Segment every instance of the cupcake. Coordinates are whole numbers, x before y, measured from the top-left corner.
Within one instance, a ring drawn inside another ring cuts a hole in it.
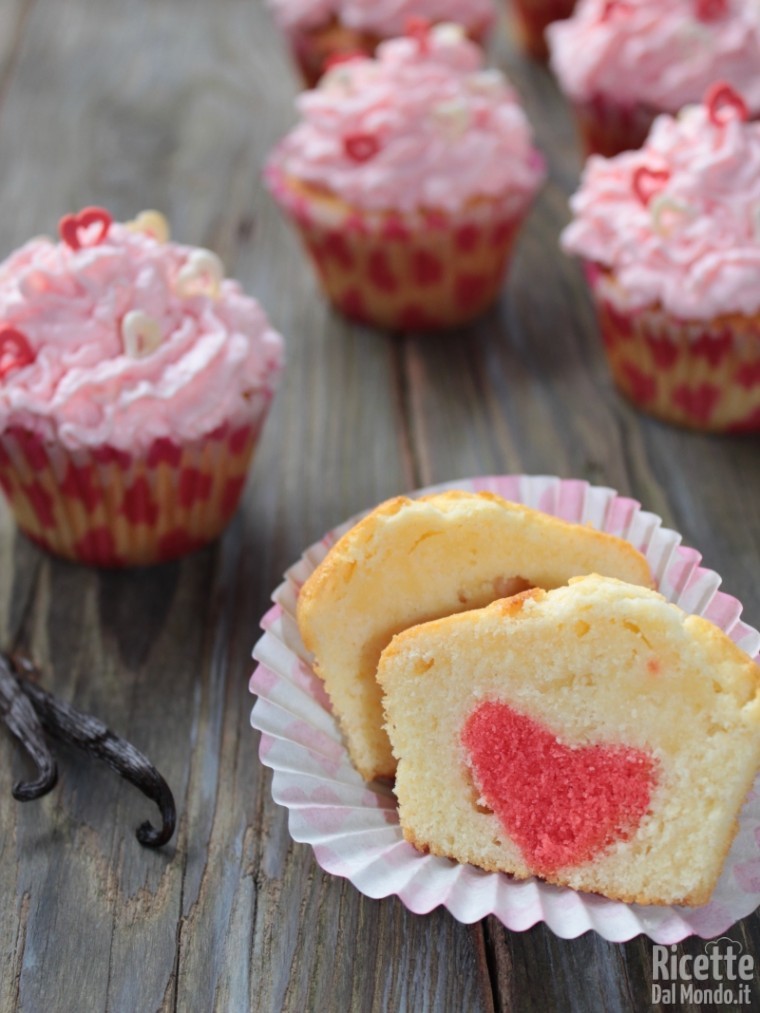
[[[728,85],[714,85],[704,104],[685,107],[678,117],[658,116],[643,149],[607,159],[595,155],[588,160],[579,190],[570,202],[575,217],[560,237],[564,249],[584,259],[615,384],[640,408],[667,421],[706,431],[757,431],[760,427],[760,122],[748,122],[746,104]]]
[[[742,93],[753,118],[760,115],[760,5],[741,0],[653,0],[580,0],[574,16],[547,29],[552,65],[561,86],[574,105],[581,135],[588,152],[609,156],[642,146],[655,116],[663,112],[675,114],[686,104],[698,102],[709,86],[720,79]]]
[[[570,17],[576,4],[576,0],[512,0],[511,5],[513,24],[519,45],[529,55],[540,60],[545,60],[548,56],[548,47],[544,32],[550,23]]]
[[[286,37],[296,63],[308,87],[314,86],[333,61],[355,54],[373,55],[380,42],[403,34],[411,26],[423,31],[426,23],[454,22],[462,25],[469,36],[476,42],[483,42],[495,19],[495,0],[378,0],[268,0],[276,20]]]
[[[530,127],[509,84],[498,70],[483,70],[483,53],[456,25],[440,25],[421,35],[383,42],[375,59],[358,58],[330,70],[317,89],[304,94],[297,100],[303,121],[280,143],[267,163],[266,177],[276,200],[297,225],[327,295],[347,316],[386,328],[436,329],[461,324],[479,315],[498,295],[515,236],[544,174],[543,161],[532,143]]]
[[[0,482],[20,528],[38,545],[68,559],[103,566],[141,565],[166,560],[201,546],[221,533],[237,506],[252,453],[267,412],[282,365],[283,341],[270,327],[259,305],[224,275],[223,263],[211,251],[170,243],[165,219],[156,212],[145,212],[132,222],[118,225],[103,208],[89,208],[60,222],[60,241],[34,238],[0,265]]]
[[[387,729],[398,764],[394,788],[404,838],[422,851],[524,879],[534,875],[552,883],[640,905],[705,905],[712,896],[738,828],[738,814],[760,767],[760,668],[719,628],[703,618],[686,613],[654,591],[596,575],[586,575],[550,592],[534,589],[490,605],[415,626],[396,636],[380,657],[376,678],[382,688]]]

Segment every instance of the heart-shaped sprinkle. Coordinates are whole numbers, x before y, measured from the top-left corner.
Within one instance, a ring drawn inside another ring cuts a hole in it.
[[[164,215],[155,210],[144,210],[134,219],[124,224],[129,231],[147,234],[160,243],[169,242],[170,232],[168,222]]]
[[[728,4],[727,0],[696,0],[695,11],[697,18],[702,21],[708,22],[722,18],[728,13]]]
[[[470,123],[470,113],[467,104],[460,99],[456,98],[436,104],[432,111],[433,116],[440,128],[449,140],[457,140],[465,133]]]
[[[441,22],[430,29],[430,36],[435,43],[440,46],[454,46],[458,45],[465,39],[466,35],[465,31],[462,25],[452,22]]]
[[[710,121],[717,126],[723,126],[732,120],[746,121],[750,118],[748,108],[742,97],[728,84],[724,82],[716,82],[708,91],[705,96],[704,103],[707,107]]]
[[[662,194],[653,197],[649,205],[654,230],[661,235],[669,235],[693,216],[693,209],[688,205]]]
[[[632,187],[635,194],[644,206],[648,206],[653,197],[659,193],[666,185],[670,177],[670,172],[666,169],[656,169],[646,166],[639,166],[634,171],[632,178]]]
[[[491,68],[469,75],[465,80],[465,84],[469,91],[486,96],[497,94],[505,87],[506,81],[502,72],[495,68]]]
[[[324,69],[326,70],[362,59],[367,59],[367,54],[360,50],[354,50],[350,51],[340,52],[330,55],[324,62]]]
[[[14,327],[0,327],[0,380],[9,372],[27,365],[34,361],[35,355],[25,335]]]
[[[61,218],[59,224],[59,230],[62,240],[72,249],[76,251],[84,247],[91,247],[99,245],[106,237],[112,221],[111,215],[105,209],[93,206],[85,208],[75,214],[69,214]]]
[[[655,760],[641,749],[604,743],[586,746],[566,744],[541,723],[498,701],[484,701],[472,712],[465,723],[461,738],[481,801],[494,812],[532,870],[544,875],[589,861],[615,842],[630,838],[646,815],[656,781]]]
[[[137,359],[146,357],[154,352],[160,345],[162,341],[162,332],[158,322],[142,310],[132,310],[124,315],[121,325],[121,332],[124,351],[129,357]]]
[[[431,21],[425,18],[412,16],[407,18],[405,26],[405,35],[416,40],[420,54],[427,55],[430,50]]]
[[[345,137],[343,144],[345,153],[353,162],[362,163],[367,161],[374,157],[380,150],[380,144],[376,136],[372,134],[362,133],[355,133]]]
[[[600,20],[604,22],[610,19],[614,14],[619,13],[627,14],[631,12],[631,5],[625,0],[607,0],[600,12]]]
[[[177,275],[177,292],[183,296],[191,296],[202,295],[214,298],[219,294],[220,286],[224,276],[224,266],[220,258],[210,250],[200,249],[192,252],[186,262]]]

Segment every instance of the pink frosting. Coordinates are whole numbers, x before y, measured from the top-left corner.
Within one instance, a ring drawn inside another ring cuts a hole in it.
[[[494,0],[269,0],[269,4],[281,26],[287,30],[294,28],[308,29],[319,27],[335,17],[348,27],[386,37],[403,34],[409,18],[422,18],[432,21],[456,22],[468,28],[490,25],[495,18]]]
[[[424,45],[409,37],[382,43],[375,59],[360,58],[333,68],[315,90],[303,94],[297,101],[303,120],[280,144],[269,161],[270,172],[326,189],[357,208],[370,211],[440,208],[454,212],[478,196],[502,198],[512,194],[519,203],[529,200],[543,179],[543,161],[533,146],[530,127],[511,87],[499,71],[483,69],[483,53],[454,25],[441,25],[431,30]],[[358,159],[351,154],[352,138],[371,145],[371,156]]]
[[[560,237],[564,249],[610,269],[618,283],[609,293],[624,309],[660,305],[681,319],[709,319],[726,313],[756,314],[760,309],[760,124],[729,116],[724,124],[713,123],[706,105],[685,107],[677,119],[665,114],[657,118],[644,148],[608,159],[593,155],[587,163],[579,190],[570,201],[575,218]]]
[[[157,240],[114,222],[101,243],[76,250],[45,238],[33,239],[0,265],[0,329],[11,327],[23,333],[35,355],[33,363],[9,370],[0,380],[0,430],[13,425],[24,426],[71,449],[108,444],[122,450],[144,450],[158,437],[183,441],[206,435],[225,421],[249,418],[258,401],[266,405],[282,366],[283,339],[271,329],[258,303],[244,294],[236,282],[223,279],[217,295],[179,293],[176,279],[194,248]],[[160,327],[160,345],[151,353],[137,358],[125,353],[122,334],[124,316],[135,309],[143,312]]]
[[[742,93],[751,110],[760,114],[760,5],[754,0],[727,0],[714,6],[690,0],[620,0],[605,14],[608,0],[580,0],[573,17],[550,26],[547,32],[551,53],[551,64],[566,94],[580,103],[601,95],[624,105],[646,104],[660,111],[677,112],[684,104],[699,101],[707,88],[717,80],[725,80]]]

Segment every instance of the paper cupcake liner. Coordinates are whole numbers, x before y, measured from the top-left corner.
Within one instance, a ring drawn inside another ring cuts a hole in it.
[[[637,150],[643,146],[655,118],[660,111],[649,106],[641,104],[631,106],[618,104],[605,96],[597,95],[587,101],[573,103],[579,133],[586,155],[597,154],[607,157],[612,157],[626,150]]]
[[[342,24],[336,19],[332,19],[329,23],[315,28],[307,29],[295,26],[286,32],[288,42],[294,62],[307,89],[315,87],[332,61],[337,57],[362,53],[368,56],[372,56],[381,39],[376,35],[351,28]]]
[[[509,194],[502,200],[477,200],[456,214],[434,211],[403,215],[361,212],[332,197],[302,190],[270,169],[267,180],[277,201],[294,221],[316,269],[323,291],[335,306],[352,319],[389,329],[438,330],[463,324],[477,317],[496,299],[503,284],[515,238],[532,198],[524,193]]]
[[[615,283],[607,272],[591,266],[587,273],[594,298],[608,362],[616,385],[640,409],[665,421],[705,432],[755,432],[760,430],[760,314],[750,317],[737,315],[720,317],[710,321],[683,321],[670,317],[658,308],[627,313],[617,308],[608,293]]]
[[[307,88],[315,87],[332,62],[340,57],[361,54],[373,56],[378,45],[390,36],[359,30],[343,24],[335,17],[327,23],[316,27],[305,29],[297,25],[285,31],[293,59]],[[483,24],[466,29],[470,38],[478,44],[483,44],[491,26]]]
[[[549,52],[545,36],[545,29],[552,22],[569,18],[575,9],[576,0],[511,0],[513,22],[518,42],[522,49],[535,59],[546,60]]]
[[[333,543],[359,519],[352,518],[306,550],[273,594],[275,604],[261,620],[264,633],[253,651],[257,665],[250,682],[251,692],[258,695],[250,721],[261,734],[259,753],[262,763],[273,770],[272,791],[274,801],[287,808],[292,839],[312,845],[318,864],[329,873],[349,879],[366,897],[378,898],[396,895],[414,913],[426,913],[442,905],[461,922],[470,923],[492,914],[511,930],[524,930],[542,921],[559,937],[572,938],[592,929],[609,941],[625,941],[643,932],[657,943],[673,944],[692,934],[714,938],[760,906],[760,777],[740,813],[739,830],[710,903],[697,909],[628,904],[547,884],[535,878],[523,881],[418,852],[403,839],[391,789],[377,782],[366,784],[352,766],[320,680],[314,675],[296,625],[296,605],[300,587],[325,556]],[[760,651],[760,633],[741,621],[742,606],[736,599],[719,591],[720,576],[700,566],[700,553],[681,545],[681,535],[663,527],[660,518],[610,489],[553,477],[516,475],[475,478],[419,490],[415,495],[427,495],[453,488],[494,493],[573,522],[586,523],[627,540],[646,555],[662,594],[688,612],[704,616],[724,630],[751,658]]]
[[[162,438],[155,441],[144,454],[132,454],[107,446],[69,451],[59,443],[49,443],[30,431],[13,427],[0,435],[0,482],[21,531],[46,550],[73,561],[104,567],[144,565],[165,561],[199,548],[219,535],[235,511],[245,483],[247,471],[271,395],[261,395],[258,415],[246,421],[225,424],[204,438],[183,444]]]

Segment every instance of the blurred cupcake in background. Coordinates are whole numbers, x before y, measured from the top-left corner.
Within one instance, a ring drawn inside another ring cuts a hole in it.
[[[745,101],[725,83],[713,86],[704,104],[686,107],[677,117],[658,116],[643,149],[607,159],[595,156],[588,161],[578,193],[570,200],[574,218],[562,235],[562,248],[583,258],[597,308],[608,361],[616,384],[639,408],[667,421],[703,431],[760,431],[760,122],[749,122]]]
[[[331,64],[342,57],[358,54],[372,55],[381,41],[404,34],[411,24],[424,31],[424,23],[454,22],[461,24],[470,38],[480,43],[484,41],[495,20],[495,0],[268,0],[276,21],[286,36],[289,46],[307,87],[313,87]]]
[[[205,544],[221,532],[237,507],[250,461],[282,368],[283,341],[272,329],[259,305],[224,275],[222,261],[211,251],[170,242],[166,220],[156,212],[144,212],[131,222],[119,225],[103,208],[90,207],[61,219],[59,242],[44,237],[31,240],[0,265],[0,483],[21,529],[37,544],[70,560],[104,566],[142,565],[170,559]]]
[[[544,32],[550,23],[570,17],[576,5],[576,0],[511,0],[510,6],[513,24],[518,45],[530,56],[539,60],[546,60],[548,56],[548,44]]]
[[[760,4],[747,0],[606,0],[579,0],[574,16],[547,29],[552,66],[563,90],[573,104],[586,151],[609,156],[642,146],[655,116],[663,112],[675,114],[686,104],[699,102],[708,87],[719,79],[728,83],[742,94],[752,117],[760,116]]]
[[[303,94],[297,102],[303,119],[277,147],[266,166],[266,177],[276,200],[297,225],[328,298],[348,316],[386,328],[437,329],[470,321],[494,301],[501,287],[515,236],[544,177],[543,160],[533,145],[531,129],[511,87],[499,71],[483,69],[483,52],[455,25],[439,25],[421,34],[382,43],[375,59],[359,58],[331,69],[317,89]]]

